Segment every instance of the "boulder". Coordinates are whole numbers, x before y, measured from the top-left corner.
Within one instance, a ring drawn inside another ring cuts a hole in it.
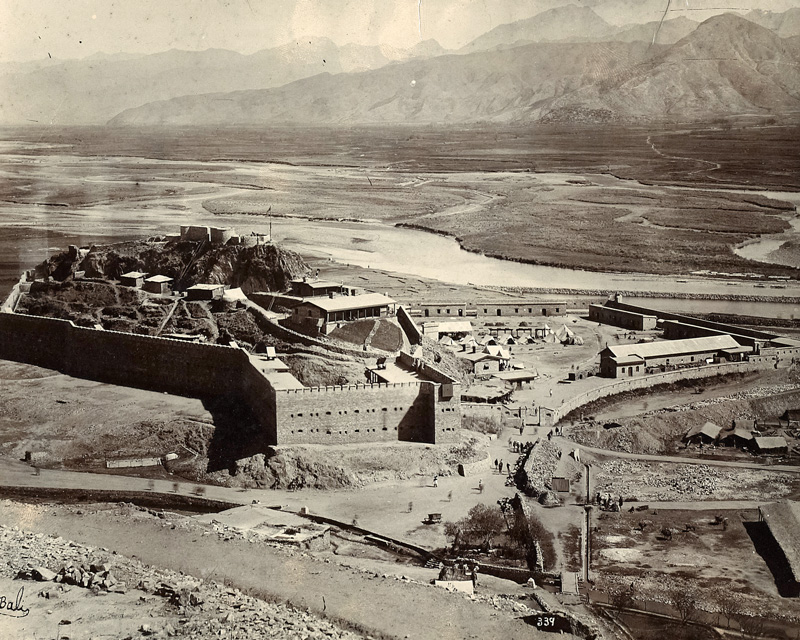
[[[57,574],[43,566],[39,566],[34,568],[33,568],[31,573],[33,578],[38,581],[52,581],[56,579]]]

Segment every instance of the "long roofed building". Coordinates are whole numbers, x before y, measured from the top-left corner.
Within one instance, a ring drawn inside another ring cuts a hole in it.
[[[718,335],[690,339],[662,341],[606,347],[601,353],[601,376],[616,378],[642,376],[656,368],[664,368],[682,365],[703,364],[718,356],[726,357],[741,353],[743,347],[730,335]],[[751,349],[746,347],[747,352]]]

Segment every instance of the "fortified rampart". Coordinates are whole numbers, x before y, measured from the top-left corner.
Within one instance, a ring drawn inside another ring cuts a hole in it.
[[[0,358],[55,369],[71,376],[195,397],[226,395],[237,397],[249,406],[265,430],[265,440],[268,444],[409,441],[435,443],[456,441],[461,427],[459,384],[427,363],[407,357],[410,364],[425,380],[399,383],[277,390],[252,362],[246,351],[238,348],[80,327],[67,320],[0,312]]]
[[[192,396],[216,395],[238,391],[238,379],[248,361],[247,354],[240,349],[218,345],[206,345],[177,340],[80,327],[67,320],[4,313],[0,313],[0,358],[22,362],[58,370],[68,375],[105,382]]]
[[[431,414],[434,406],[432,384],[423,382],[404,382],[391,384],[355,385],[336,387],[305,388],[296,390],[276,391],[278,436],[280,442],[295,443],[339,444],[345,442],[396,441],[441,442],[444,438],[438,438],[435,430],[435,416]]]

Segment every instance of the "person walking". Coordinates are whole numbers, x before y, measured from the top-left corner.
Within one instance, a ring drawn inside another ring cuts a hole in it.
[[[479,479],[478,488],[479,493],[483,494],[483,488],[484,488],[482,480],[483,479]]]
[[[438,475],[434,475],[433,480],[433,486],[434,488],[438,487]]]

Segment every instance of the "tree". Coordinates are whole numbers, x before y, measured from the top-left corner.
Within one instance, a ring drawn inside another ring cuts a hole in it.
[[[626,609],[632,608],[633,604],[633,595],[630,588],[621,587],[611,593],[610,602],[619,614]]]
[[[698,610],[698,600],[697,593],[692,589],[684,587],[675,587],[670,594],[670,599],[680,618],[683,624],[688,623],[696,614]]]
[[[715,595],[715,602],[719,610],[719,613],[725,617],[727,627],[730,628],[731,619],[740,614],[742,605],[741,600],[737,594],[728,590],[720,590]]]
[[[491,546],[493,538],[504,532],[504,521],[503,516],[499,508],[479,503],[469,510],[467,517],[454,523],[450,522],[445,523],[444,531],[447,536],[455,539],[458,536],[462,542],[465,538],[468,543]]]

